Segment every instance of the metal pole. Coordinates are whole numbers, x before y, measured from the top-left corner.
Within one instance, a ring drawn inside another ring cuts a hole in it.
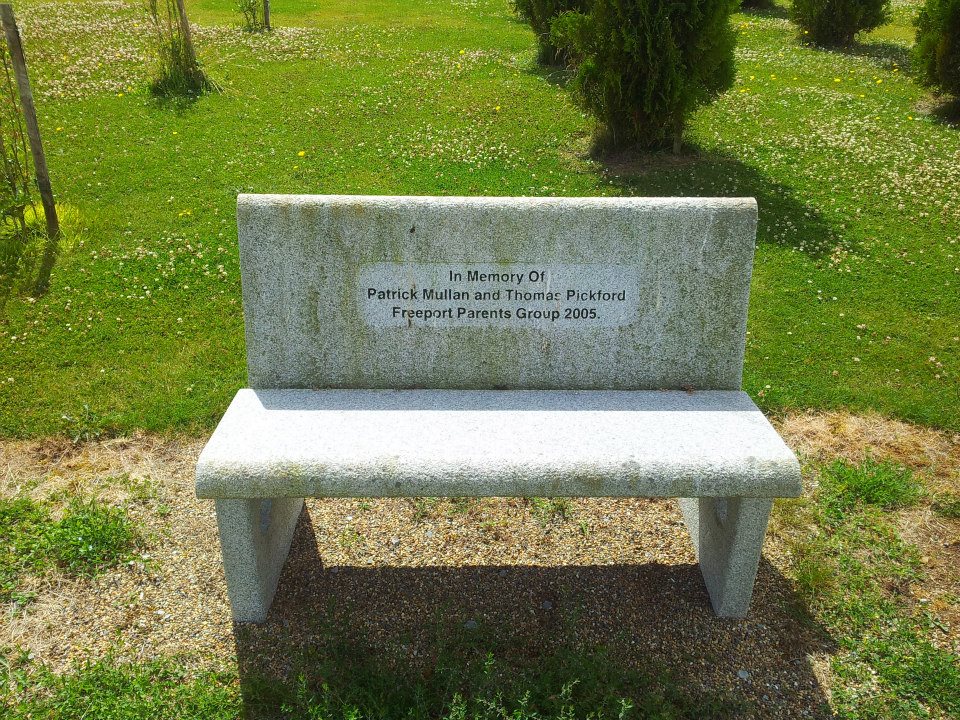
[[[44,210],[48,239],[42,260],[34,294],[43,294],[49,288],[50,276],[55,261],[60,232],[58,219],[40,134],[39,127],[20,36],[11,4],[0,4],[0,16],[17,84],[35,170],[35,176]]]

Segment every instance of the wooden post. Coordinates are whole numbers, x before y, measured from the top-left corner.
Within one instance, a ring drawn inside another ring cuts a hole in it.
[[[267,31],[271,31],[270,16],[270,0],[263,0],[264,6],[264,26]]]
[[[41,139],[37,117],[20,36],[11,4],[0,4],[0,16],[17,84],[34,166],[36,180],[44,210],[48,238],[41,264],[34,292],[38,295],[45,293],[49,286],[51,272],[56,259],[56,254],[60,236],[60,228]]]
[[[197,68],[197,64],[196,56],[194,51],[188,18],[186,12],[184,0],[176,0],[177,10],[178,8],[179,24],[183,39],[188,61],[193,69]]]

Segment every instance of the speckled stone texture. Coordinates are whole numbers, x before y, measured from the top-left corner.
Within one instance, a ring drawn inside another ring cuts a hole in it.
[[[277,498],[273,499],[217,499],[216,512],[226,580],[233,619],[237,622],[261,622],[266,619],[304,502],[302,498]]]
[[[237,204],[249,385],[254,388],[665,389],[740,389],[747,310],[757,216],[754,199],[726,198],[477,198],[241,195]],[[564,323],[448,327],[371,325],[366,317],[359,283],[374,266],[385,263],[419,265],[434,263],[494,265],[503,268],[561,265],[616,266],[630,272],[627,300],[639,309],[636,320],[625,326],[595,326]]]
[[[201,456],[197,468],[197,494],[206,498],[437,496],[537,496],[774,497],[800,494],[800,472],[796,458],[747,395],[739,391],[657,391],[257,390],[240,390]]]
[[[197,463],[197,495],[216,499],[227,582],[235,621],[265,620],[305,496],[679,496],[713,606],[720,616],[741,616],[749,606],[772,497],[800,494],[798,461],[740,388],[757,213],[754,199],[678,198],[476,198],[241,195],[237,203],[250,390],[241,390]],[[556,318],[534,322],[520,316],[520,306],[473,295],[456,303],[474,310],[510,308],[510,318],[397,315],[399,311],[442,310],[449,304],[423,292],[458,273],[501,273],[509,279],[471,287],[506,294],[513,276],[528,280],[544,269],[542,288],[559,292],[529,307],[559,311]],[[567,306],[593,312],[580,318],[562,315]],[[587,292],[569,300],[569,289]]]
[[[771,498],[735,497],[720,498],[700,497],[696,498],[680,498],[679,504],[694,546],[702,573],[715,613],[721,617],[744,617],[748,611],[757,574],[763,541],[772,505]],[[789,495],[799,495],[799,468],[797,472],[798,491]]]

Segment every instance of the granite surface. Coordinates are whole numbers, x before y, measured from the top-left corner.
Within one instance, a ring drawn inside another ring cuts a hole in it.
[[[250,390],[240,390],[197,463],[197,492],[200,497],[227,498],[433,496],[651,496],[680,497],[715,496],[776,497],[800,494],[800,469],[794,455],[745,393],[734,391],[463,391],[449,390],[359,391]]]
[[[757,212],[756,202],[748,198],[491,198],[241,195],[237,203],[249,384],[255,388],[652,389],[740,389]]]

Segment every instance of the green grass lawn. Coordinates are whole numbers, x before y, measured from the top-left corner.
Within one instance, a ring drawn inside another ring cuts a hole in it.
[[[277,0],[273,3],[274,37],[251,37],[227,26],[237,23],[231,0],[188,0],[201,57],[225,92],[180,105],[159,104],[148,96],[142,56],[147,30],[138,2],[18,2],[54,187],[60,202],[79,214],[76,233],[54,272],[52,291],[35,302],[13,297],[0,328],[0,433],[9,436],[212,427],[246,377],[234,209],[237,192],[508,195],[753,195],[761,213],[748,338],[745,388],[769,411],[808,407],[866,409],[955,430],[960,426],[960,134],[936,116],[937,102],[907,75],[913,3],[897,3],[894,25],[879,30],[848,54],[801,47],[781,8],[734,17],[740,32],[736,87],[693,118],[686,156],[622,157],[600,163],[586,156],[592,124],[572,103],[559,74],[535,67],[533,35],[511,15],[507,0]]]

